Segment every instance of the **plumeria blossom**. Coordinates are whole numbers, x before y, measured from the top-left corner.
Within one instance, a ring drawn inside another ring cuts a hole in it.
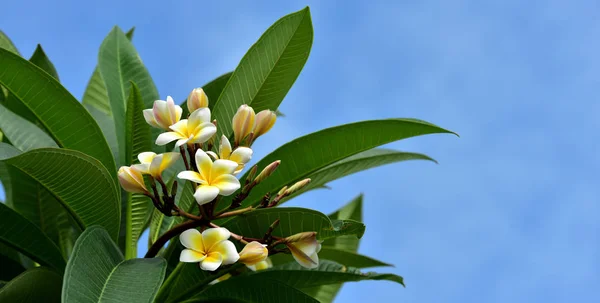
[[[317,254],[321,248],[321,244],[317,241],[315,232],[311,237],[307,237],[295,242],[286,243],[286,245],[289,249],[294,259],[302,266],[310,269],[318,267],[319,259]]]
[[[143,152],[138,155],[138,159],[140,162],[140,164],[132,165],[143,174],[149,174],[153,177],[157,179],[162,179],[161,175],[163,171],[169,167],[173,164],[179,159],[180,155],[179,153],[169,152],[157,155],[156,153],[150,152]]]
[[[175,105],[175,104],[171,96],[168,96],[166,101],[160,100],[155,101],[152,109],[147,109],[143,110],[143,114],[145,119],[147,123],[154,127],[163,129],[168,130],[170,126],[180,121],[182,113],[182,109],[179,105]]]
[[[239,145],[252,131],[254,127],[255,123],[255,113],[252,107],[251,107],[243,103],[238,109],[232,120],[232,125],[234,133],[234,140],[236,145]]]
[[[253,265],[246,265],[246,267],[253,271],[258,271],[268,269],[272,267],[273,267],[272,260],[271,262],[270,258],[266,258],[266,259],[257,263]]]
[[[247,265],[254,265],[265,260],[268,256],[268,250],[266,246],[256,241],[252,241],[246,245],[239,254],[240,258],[239,261]]]
[[[189,229],[180,234],[180,241],[186,249],[182,250],[180,257],[180,262],[194,263],[199,262],[202,270],[213,271],[222,265],[227,265],[235,263],[240,258],[234,244],[228,240],[230,236],[230,232],[224,228],[220,227],[218,228],[211,228],[207,229],[201,233],[195,229]]]
[[[204,108],[208,107],[209,103],[208,97],[202,88],[197,88],[193,90],[192,90],[187,99],[187,106],[190,113],[200,108]]]
[[[272,128],[276,121],[276,116],[275,112],[268,110],[264,110],[259,112],[256,116],[255,125],[253,130],[254,138],[255,139],[262,135],[266,133]]]
[[[237,174],[243,170],[245,164],[249,162],[252,156],[253,152],[251,148],[240,146],[233,150],[229,141],[225,135],[222,136],[219,148],[219,154],[209,151],[206,153],[215,159],[221,159],[235,161],[238,165],[233,174]]]
[[[203,143],[209,140],[216,132],[216,126],[211,123],[211,111],[207,108],[200,108],[190,114],[189,119],[184,119],[168,127],[173,131],[160,134],[156,141],[156,145],[164,145],[170,142],[177,140],[175,147],[178,147],[186,143],[188,144]]]
[[[192,181],[199,184],[195,190],[194,197],[200,206],[211,201],[219,195],[229,196],[240,188],[240,182],[233,174],[239,164],[230,160],[224,160],[220,159],[213,162],[204,150],[199,149],[195,155],[195,161],[198,172],[192,171],[183,171],[178,174],[178,178]]]
[[[125,191],[135,193],[147,193],[147,191],[142,174],[139,170],[134,167],[123,166],[118,169],[118,179],[120,184]]]

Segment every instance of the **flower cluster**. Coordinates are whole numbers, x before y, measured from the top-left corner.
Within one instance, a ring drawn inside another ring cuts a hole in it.
[[[290,253],[301,266],[313,268],[319,264],[317,254],[320,248],[315,232],[305,232],[285,238],[272,236],[271,232],[277,227],[279,220],[274,221],[264,238],[258,239],[246,237],[232,233],[228,229],[215,225],[212,220],[239,215],[257,208],[274,207],[284,198],[306,186],[311,179],[301,180],[289,187],[285,186],[273,198],[267,194],[260,205],[236,210],[254,187],[270,176],[280,164],[279,160],[268,165],[257,175],[257,166],[252,167],[242,185],[236,176],[246,167],[253,154],[251,147],[254,142],[272,128],[276,120],[276,113],[267,109],[255,114],[254,109],[247,105],[241,105],[232,120],[233,136],[220,135],[218,147],[214,144],[217,131],[217,120],[211,120],[208,97],[201,87],[190,92],[187,101],[187,106],[190,113],[186,119],[182,119],[183,109],[169,96],[166,101],[160,100],[155,101],[152,109],[143,110],[144,118],[150,126],[164,130],[156,139],[155,144],[172,146],[175,150],[163,153],[143,152],[138,155],[139,163],[120,167],[118,171],[119,182],[125,191],[145,195],[151,199],[155,207],[166,216],[184,216],[204,231],[193,228],[178,231],[181,244],[185,247],[180,253],[180,261],[198,263],[201,269],[211,271],[238,262],[245,264],[250,270],[262,270],[273,266],[268,255],[283,252]],[[176,179],[169,188],[163,178],[163,173],[181,159],[186,168],[176,175],[178,179],[187,181],[194,185],[194,198],[199,207],[199,214],[195,215],[179,208],[176,202],[177,186]],[[218,212],[219,196],[229,196],[237,192],[230,206]],[[149,251],[158,251],[168,239],[158,239]],[[239,254],[230,237],[245,245]],[[144,181],[144,174],[150,182]],[[222,275],[221,280],[228,277]]]

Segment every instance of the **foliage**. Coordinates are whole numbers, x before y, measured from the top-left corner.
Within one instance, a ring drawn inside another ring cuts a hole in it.
[[[0,264],[2,268],[0,301],[13,302],[206,302],[225,301],[248,302],[332,302],[343,283],[366,280],[386,280],[405,285],[402,276],[362,271],[366,268],[391,265],[358,253],[358,243],[366,228],[362,221],[362,194],[329,217],[312,209],[279,206],[290,199],[342,177],[382,165],[409,160],[435,160],[422,154],[384,149],[378,146],[399,140],[428,134],[453,133],[433,124],[415,119],[392,119],[364,121],[328,128],[288,142],[251,166],[247,166],[256,139],[270,129],[280,115],[278,108],[308,60],[313,40],[313,27],[308,7],[277,20],[248,51],[235,69],[192,91],[181,107],[159,100],[158,90],[132,42],[133,29],[126,33],[115,26],[101,44],[96,65],[81,102],[60,85],[58,72],[39,44],[29,60],[23,58],[6,34],[0,31],[0,179],[6,191],[6,201],[0,205]],[[144,258],[136,258],[139,236],[148,228],[150,247]],[[228,233],[213,236],[224,227]],[[179,140],[176,146],[164,139]],[[234,177],[244,168],[245,175]]]

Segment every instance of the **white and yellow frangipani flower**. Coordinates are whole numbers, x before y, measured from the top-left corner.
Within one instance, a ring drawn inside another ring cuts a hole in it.
[[[211,123],[211,114],[209,108],[200,108],[190,114],[189,118],[181,120],[173,125],[172,124],[169,128],[173,131],[160,134],[156,140],[156,145],[164,145],[170,142],[177,140],[176,147],[186,144],[203,143],[209,140],[216,132],[216,126]]]
[[[195,88],[189,95],[187,99],[187,106],[190,113],[200,108],[204,108],[208,107],[209,103],[208,97],[202,88]]]
[[[255,125],[253,131],[253,140],[266,133],[272,128],[276,121],[276,116],[275,112],[268,110],[264,110],[259,112],[256,116]]]
[[[230,160],[235,162],[239,165],[234,172],[234,174],[237,174],[243,170],[245,164],[249,162],[252,156],[253,152],[251,148],[240,146],[232,151],[232,147],[229,141],[225,135],[222,136],[219,148],[219,155],[209,150],[207,153],[216,160],[217,159]]]
[[[168,130],[170,126],[180,121],[182,113],[182,109],[179,105],[175,105],[175,104],[171,96],[168,96],[166,101],[160,100],[155,101],[152,109],[147,109],[143,110],[143,114],[145,119],[147,123],[154,127],[163,129]]]
[[[254,265],[265,260],[268,256],[268,250],[266,246],[256,241],[252,241],[246,245],[239,254],[240,257],[239,262],[243,263],[246,265]]]
[[[319,263],[319,259],[317,255],[321,248],[321,244],[317,241],[316,237],[316,233],[313,233],[313,236],[305,238],[299,241],[294,242],[286,243],[286,245],[289,249],[294,259],[302,266],[310,269],[318,267]]]
[[[157,179],[162,179],[161,175],[163,171],[169,167],[176,162],[179,158],[181,154],[174,152],[169,152],[161,154],[157,154],[152,152],[143,152],[138,155],[138,159],[140,162],[140,164],[132,165],[143,174],[149,174],[153,177]]]
[[[268,269],[272,267],[273,267],[272,260],[271,262],[270,258],[266,258],[266,259],[257,263],[253,265],[246,265],[246,267],[253,271],[258,271]]]
[[[193,263],[199,262],[202,270],[213,271],[222,265],[227,265],[235,263],[239,258],[235,245],[229,240],[230,232],[224,228],[221,227],[217,228],[211,228],[207,229],[201,233],[195,229],[189,229],[180,234],[180,243],[187,248],[181,251],[180,258],[180,262]]]
[[[135,167],[121,166],[118,171],[118,179],[120,184],[125,191],[135,193],[141,193],[143,194],[148,192],[145,186],[144,180],[141,172]]]
[[[238,165],[237,163],[230,160],[226,160],[218,159],[213,162],[204,150],[198,149],[195,155],[196,166],[198,171],[183,171],[178,174],[178,178],[192,181],[199,184],[195,190],[194,197],[200,206],[211,201],[219,195],[229,196],[241,187],[239,180],[233,174]]]
[[[251,107],[243,103],[238,109],[232,120],[232,125],[234,133],[234,142],[236,146],[240,144],[252,131],[254,127],[255,123],[255,113],[252,107]]]

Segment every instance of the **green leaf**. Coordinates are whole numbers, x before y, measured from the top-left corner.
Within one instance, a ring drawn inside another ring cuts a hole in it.
[[[105,85],[117,136],[119,151],[119,158],[122,165],[129,165],[130,163],[123,162],[128,160],[126,156],[125,128],[126,114],[126,103],[129,93],[130,81],[134,82],[139,88],[144,108],[151,108],[155,100],[160,99],[157,90],[146,68],[142,62],[135,48],[120,28],[115,27],[104,40],[100,48],[98,59],[98,68]],[[156,138],[162,130],[154,129],[152,138]]]
[[[208,98],[209,102],[208,108],[212,111],[214,106],[223,90],[225,86],[231,77],[233,72],[229,72],[222,75],[213,80],[206,84],[202,87],[204,91]],[[186,117],[189,115],[189,111],[187,107],[187,98],[181,105],[183,110],[182,117]]]
[[[227,83],[214,107],[215,116],[219,124],[219,138],[221,133],[229,136],[233,132],[231,124],[232,118],[241,104],[247,104],[253,107],[256,112],[266,109],[276,110],[300,73],[309,55],[313,39],[313,32],[309,8],[307,7],[299,11],[283,17],[273,24],[248,51],[242,59]]]
[[[280,147],[258,162],[258,168],[264,167],[277,160],[281,160],[281,164],[274,174],[254,188],[243,204],[246,206],[251,205],[257,205],[266,193],[277,193],[283,186],[290,185],[301,180],[330,165],[348,157],[384,144],[416,136],[437,133],[452,133],[428,122],[412,119],[384,119],[358,122],[329,128],[298,138]],[[228,205],[234,195],[222,200],[222,205]],[[239,179],[244,180],[245,176]]]
[[[0,242],[5,244],[24,254],[42,265],[46,265],[54,268],[61,272],[65,266],[65,262],[58,248],[54,243],[39,230],[36,226],[21,215],[4,204],[0,204],[0,222],[2,222],[2,227],[0,230]]]
[[[61,297],[62,277],[54,271],[41,267],[39,268],[33,268],[26,271],[12,280],[10,282],[0,289],[0,302],[19,302],[24,303],[29,302],[33,303],[42,302],[55,302],[59,303]]]
[[[226,222],[224,226],[233,232],[249,237],[262,238],[271,224],[279,218],[280,224],[272,233],[273,236],[284,237],[290,236],[301,232],[316,231],[318,239],[323,240],[344,235],[352,235],[358,238],[362,237],[365,227],[362,223],[350,220],[331,220],[322,213],[310,209],[286,207],[281,207],[277,208],[267,208],[255,210],[243,215],[238,216]]]
[[[143,116],[142,111],[144,107],[139,89],[132,81],[128,102],[126,122],[126,158],[129,163],[134,163],[138,154],[151,150],[151,136],[150,129]],[[122,219],[123,228],[121,228],[121,234],[125,234],[125,255],[127,259],[133,258],[137,256],[137,242],[141,234],[149,212],[153,209],[150,200],[145,195],[127,193],[127,198],[122,208],[124,215]]]
[[[398,151],[380,148],[368,150],[342,160],[328,166],[310,175],[311,181],[306,187],[290,196],[286,201],[298,195],[308,191],[322,186],[327,183],[354,173],[370,169],[376,167],[392,163],[410,160],[427,160],[435,162],[432,158],[422,154]]]
[[[77,302],[153,302],[156,293],[164,278],[166,263],[162,258],[124,260],[123,256],[116,245],[105,230],[96,225],[85,230],[76,242],[73,253],[67,264],[62,292],[62,302],[66,303]]]
[[[278,281],[269,279],[254,279],[251,277],[241,277],[233,279],[229,279],[210,287],[196,297],[192,299],[183,302],[232,302],[255,303],[278,303],[282,302],[291,303],[317,303],[318,301],[299,290]]]
[[[220,276],[214,276],[211,280],[210,276],[214,274],[200,269],[197,263],[190,263],[178,262],[176,269],[171,273],[161,288],[156,298],[156,302],[167,302],[177,297],[196,285],[205,282],[206,285],[211,281],[219,277]]]
[[[0,74],[0,83],[6,87],[15,97],[23,103],[38,117],[55,141],[61,147],[77,150],[98,159],[109,171],[113,184],[116,184],[116,166],[105,139],[100,129],[91,116],[73,96],[53,78],[31,63],[5,50],[0,49],[0,64],[3,68]]]
[[[58,74],[53,64],[49,59],[42,48],[40,44],[38,44],[32,56],[29,60],[31,62],[42,69],[43,70],[53,77],[58,81],[60,81],[58,75]]]
[[[377,267],[388,266],[392,266],[392,265],[363,255],[338,249],[334,247],[322,246],[322,247],[318,254],[320,259],[334,261],[349,267],[362,268]]]
[[[80,152],[64,149],[43,148],[30,151],[3,161],[25,173],[37,181],[56,197],[76,220],[81,228],[97,224],[105,227],[114,239],[118,237],[120,217],[120,198],[118,190],[110,175],[103,165],[95,159]]]
[[[6,49],[7,50],[15,54],[20,55],[19,51],[7,35],[1,30],[0,31],[0,48]]]
[[[24,267],[21,263],[18,252],[12,248],[0,242],[0,268],[3,270],[0,270],[0,281],[8,281],[12,279],[20,274],[25,271]]]
[[[307,288],[336,283],[367,280],[386,280],[398,283],[404,286],[403,278],[393,274],[381,274],[370,272],[364,273],[357,269],[339,264],[332,261],[322,260],[317,268],[313,269],[307,269],[303,267],[296,262],[292,262],[284,265],[276,266],[270,269],[251,273],[247,277],[253,277],[257,280],[266,279],[271,279],[279,281],[296,288]]]
[[[34,124],[27,120],[15,114],[2,105],[0,103],[0,128],[4,134],[16,148],[23,151],[27,151],[33,149],[47,147],[58,147],[52,138]]]

